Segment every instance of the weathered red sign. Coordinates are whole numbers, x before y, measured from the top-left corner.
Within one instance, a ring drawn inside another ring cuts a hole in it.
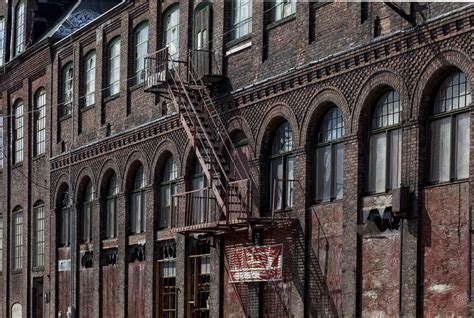
[[[229,266],[230,283],[254,282],[269,281],[282,280],[282,267],[283,259],[282,254],[283,248],[282,243],[278,245],[257,246],[233,248],[228,250],[227,255]]]

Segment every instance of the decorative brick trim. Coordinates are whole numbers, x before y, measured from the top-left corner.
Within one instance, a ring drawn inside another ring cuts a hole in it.
[[[164,161],[169,155],[173,156],[177,166],[178,171],[181,171],[181,160],[175,144],[171,139],[167,139],[162,141],[156,149],[153,155],[153,160],[151,166],[151,170],[153,173],[152,179],[151,177],[152,183],[159,176],[161,175],[163,166],[165,162]]]
[[[148,161],[146,160],[146,156],[139,150],[133,150],[127,158],[124,171],[123,189],[128,190],[127,187],[130,183],[136,169],[139,164],[143,165],[145,176],[147,181],[146,185],[150,185],[150,170]]]
[[[108,182],[107,175],[112,171],[114,172],[117,178],[117,183],[119,186],[119,192],[123,191],[122,187],[123,183],[123,177],[122,172],[119,168],[118,164],[117,163],[113,157],[111,157],[104,163],[100,169],[100,171],[97,178],[97,191],[99,195],[101,193],[100,189],[101,189],[106,186],[106,182]]]

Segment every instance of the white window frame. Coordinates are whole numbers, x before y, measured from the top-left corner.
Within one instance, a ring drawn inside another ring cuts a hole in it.
[[[17,101],[13,109],[14,110],[13,127],[13,144],[12,142],[13,148],[13,160],[14,164],[18,164],[22,162],[24,158],[24,105],[22,101]]]
[[[171,214],[173,210],[173,197],[176,193],[176,180],[178,175],[177,166],[173,156],[169,156],[166,161],[162,172],[162,176],[159,193],[160,197],[160,211],[158,220],[158,224],[159,228],[166,228],[171,226],[174,222],[176,216],[172,216]]]
[[[93,50],[87,54],[84,61],[84,73],[85,71],[84,77],[85,81],[84,84],[84,88],[85,94],[83,106],[87,107],[91,106],[95,104],[95,94],[96,90],[95,86],[96,80],[96,52],[97,51]]]
[[[296,5],[297,1],[295,0],[275,0],[271,2],[272,6],[272,21],[274,22],[283,19],[292,15],[296,12]]]
[[[163,33],[164,44],[168,49],[171,61],[175,61],[179,60],[180,37],[179,34],[180,30],[179,26],[180,20],[180,10],[179,3],[171,7],[165,12],[164,23],[164,35]]]
[[[463,72],[457,71],[446,76],[441,84],[436,96],[433,107],[433,111],[430,120],[430,159],[429,182],[434,183],[448,182],[461,179],[469,178],[470,125],[470,118],[469,107],[472,103],[471,89],[468,77]]]
[[[61,118],[71,115],[72,111],[73,98],[74,92],[74,72],[73,63],[71,62],[65,65],[62,70],[62,92],[61,105],[59,111]]]
[[[149,25],[148,21],[144,21],[135,29],[134,34],[134,84],[137,85],[144,83],[145,62],[145,58],[148,54],[149,44]]]
[[[69,202],[69,192],[62,193],[61,199],[61,203],[59,207],[59,244],[57,244],[61,247],[69,247],[71,243],[71,237],[70,228],[71,216]]]
[[[23,262],[24,232],[23,221],[24,223],[23,215],[23,211],[21,208],[13,211],[12,218],[12,249],[12,271],[20,271],[23,267]]]
[[[251,33],[252,31],[252,4],[253,6],[252,0],[233,0],[232,2],[231,19],[232,23],[231,27],[232,33],[232,39],[237,39]]]
[[[33,208],[33,212],[34,222],[33,229],[34,233],[33,238],[34,239],[33,246],[33,256],[34,254],[33,262],[33,266],[37,268],[44,266],[45,239],[45,213],[44,204],[40,203]]]
[[[46,139],[46,90],[42,87],[36,94],[35,102],[34,123],[34,131],[35,137],[34,141],[35,145],[34,146],[34,155],[38,156],[45,153]]]
[[[117,237],[117,200],[119,191],[116,174],[114,173],[110,178],[108,183],[106,200],[105,231],[105,235],[106,239],[112,239]]]
[[[83,196],[83,200],[81,204],[81,239],[82,243],[88,243],[92,241],[92,218],[93,196],[93,189],[92,182],[88,181],[84,189]]]
[[[5,18],[4,16],[0,16],[0,65],[3,65],[5,60],[4,53],[5,55]]]
[[[111,96],[118,94],[120,91],[120,67],[121,51],[120,53],[121,47],[121,38],[122,37],[118,36],[111,40],[108,46],[108,71],[107,75],[108,95]]]
[[[14,56],[16,56],[23,52],[25,43],[25,5],[24,0],[21,0],[17,5],[15,11],[15,39]]]
[[[131,234],[140,234],[146,232],[146,192],[145,188],[146,186],[146,181],[143,164],[139,166],[141,167],[138,167],[133,180],[133,188],[131,192],[130,199],[130,226]]]

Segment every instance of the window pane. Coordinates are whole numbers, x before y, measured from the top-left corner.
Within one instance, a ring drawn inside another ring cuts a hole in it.
[[[450,162],[451,146],[450,142],[451,138],[451,117],[447,117],[442,119],[433,121],[431,125],[431,181],[444,182],[450,180]]]
[[[139,27],[135,33],[135,64],[134,62],[135,70],[135,84],[141,84],[144,80],[145,58],[148,53],[148,22]]]
[[[291,127],[288,122],[284,121],[286,122],[282,123],[276,131],[273,139],[272,148],[272,155],[288,152],[293,149],[293,132]]]
[[[293,205],[294,180],[294,157],[287,157],[287,161],[286,168],[287,168],[286,173],[286,203],[286,207],[292,207]]]
[[[5,19],[4,17],[0,17],[0,65],[3,65],[4,63],[4,56],[5,38]]]
[[[402,107],[401,108],[400,98],[399,94],[395,90],[390,90],[382,95],[378,100],[373,112],[371,127],[372,129],[376,129],[390,126],[395,125],[400,123]]]
[[[121,42],[119,37],[118,39],[113,40],[109,47],[108,83],[109,92],[109,96],[115,95],[115,94],[119,93],[120,85],[120,46]]]
[[[318,148],[316,152],[317,162],[316,187],[316,197],[318,201],[327,201],[331,200],[331,173],[332,151],[332,146],[325,146],[327,147]]]
[[[271,177],[271,186],[270,190],[271,196],[271,207],[276,210],[282,209],[283,185],[283,163],[282,158],[278,158],[271,161],[271,168],[272,172]]]
[[[165,46],[169,48],[169,53],[172,60],[179,60],[179,6],[175,6],[167,15],[165,18],[165,33],[164,37],[165,41]]]
[[[39,206],[34,208],[34,215],[35,219],[34,230],[34,266],[37,267],[44,266],[44,248],[45,240],[44,216],[45,218],[44,211],[44,206]]]
[[[398,188],[400,187],[401,179],[401,167],[402,145],[402,133],[400,129],[390,131],[391,142],[390,140],[391,147],[390,152],[390,181],[391,189]]]
[[[442,84],[437,94],[433,110],[433,114],[438,114],[465,107],[469,105],[471,101],[471,90],[467,76],[461,72],[454,72],[447,77]]]
[[[335,146],[336,148],[335,168],[335,172],[336,176],[334,178],[334,197],[337,199],[341,199],[343,196],[343,192],[344,174],[343,170],[344,158],[344,143],[340,143]]]
[[[379,133],[381,134],[372,135],[370,139],[370,146],[369,169],[369,191],[377,193],[386,191],[386,162],[387,146],[386,133]]]
[[[456,178],[460,179],[469,177],[469,168],[470,134],[470,113],[464,113],[457,116],[456,119],[457,124],[456,129]]]

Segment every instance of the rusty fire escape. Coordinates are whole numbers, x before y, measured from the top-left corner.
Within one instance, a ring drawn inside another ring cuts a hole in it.
[[[205,187],[173,195],[170,217],[170,228],[176,232],[208,232],[217,234],[240,227],[246,227],[251,216],[251,197],[252,181],[250,175],[243,175],[237,168],[235,177],[230,175],[230,166],[236,164],[233,154],[233,143],[210,95],[210,85],[220,80],[220,75],[218,71],[212,71],[214,67],[212,51],[194,50],[189,52],[187,62],[174,60],[166,47],[146,57],[145,80],[145,90],[167,100],[173,107],[177,114],[201,167],[207,183]]]

